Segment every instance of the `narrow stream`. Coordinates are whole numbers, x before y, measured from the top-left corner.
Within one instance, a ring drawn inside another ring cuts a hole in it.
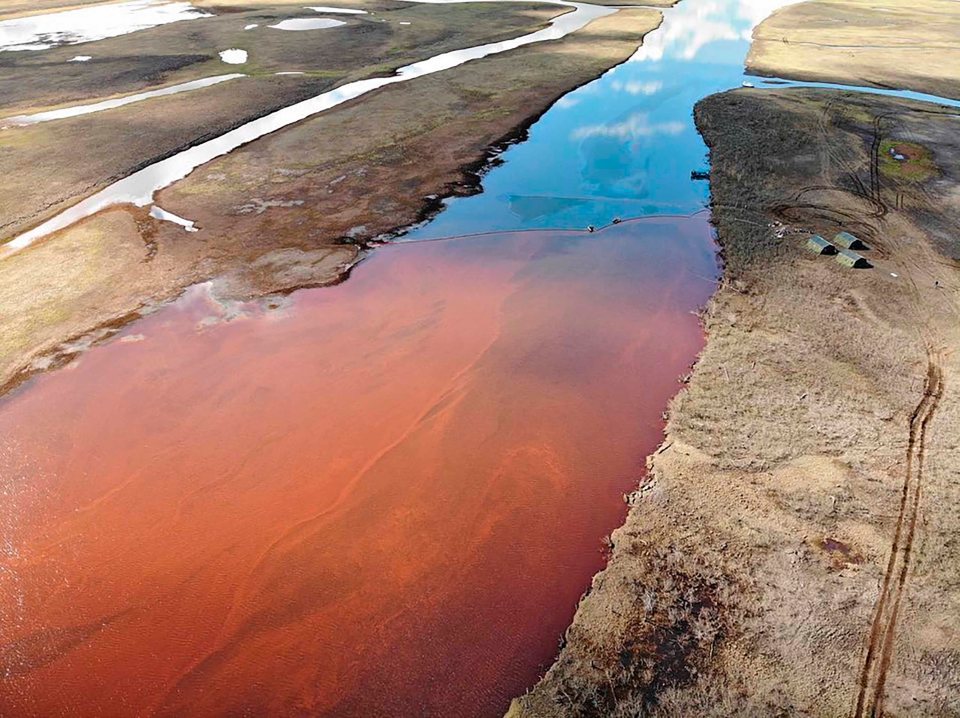
[[[51,233],[65,228],[110,206],[127,203],[143,206],[150,204],[156,192],[185,177],[199,166],[261,137],[385,86],[402,82],[456,67],[465,63],[535,43],[558,39],[585,26],[593,20],[614,13],[615,9],[559,0],[547,0],[552,4],[569,7],[573,10],[554,18],[546,28],[512,39],[448,52],[401,67],[391,76],[373,78],[352,82],[246,123],[224,134],[150,165],[108,186],[33,229],[16,237],[2,247],[7,253],[18,250]],[[461,0],[415,0],[422,3],[439,4],[457,2]]]
[[[704,341],[695,314],[714,290],[717,268],[704,183],[691,180],[690,171],[705,168],[705,148],[692,123],[692,106],[701,96],[740,85],[751,27],[783,2],[752,0],[683,0],[631,61],[561,99],[484,178],[482,194],[450,201],[438,217],[374,254],[341,285],[250,303],[220,302],[212,285],[202,285],[61,370],[37,377],[0,401],[0,614],[5,627],[0,715],[135,714],[163,715],[497,716],[545,670],[585,588],[604,561],[602,539],[624,519],[623,493],[633,490],[662,434],[661,414]],[[141,198],[199,161],[194,157],[108,196]],[[456,55],[407,68],[411,77],[466,60]],[[562,26],[568,31],[588,13],[579,5]]]
[[[93,103],[76,105],[25,115],[13,116],[0,120],[0,128],[24,126],[101,112],[154,98],[167,96],[209,87],[223,82],[244,77],[243,73],[233,73],[203,78],[166,87]]]

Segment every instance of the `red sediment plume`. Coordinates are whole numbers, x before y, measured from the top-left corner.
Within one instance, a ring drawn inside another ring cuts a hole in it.
[[[217,303],[203,287],[125,330],[125,338],[91,350],[67,368],[36,378],[0,404],[0,469],[5,497],[0,513],[0,715],[497,715],[547,667],[580,596],[603,561],[599,540],[624,520],[623,493],[633,489],[662,432],[661,414],[704,341],[694,311],[708,299],[716,271],[707,217],[626,222],[593,234],[541,231],[383,247],[340,286],[300,291],[277,306]]]

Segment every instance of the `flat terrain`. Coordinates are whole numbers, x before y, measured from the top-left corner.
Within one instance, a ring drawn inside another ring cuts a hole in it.
[[[472,191],[490,146],[516,136],[557,98],[633,54],[643,35],[661,22],[656,10],[634,9],[598,20],[563,40],[534,45],[380,91],[261,140],[205,166],[158,196],[158,205],[197,222],[202,230],[191,234],[170,223],[153,220],[142,210],[119,208],[104,212],[0,262],[0,357],[0,384],[9,386],[32,372],[71,357],[81,346],[157,302],[172,298],[190,284],[216,277],[222,294],[249,296],[335,281],[360,257],[365,242],[418,221],[441,195]],[[520,7],[518,11],[529,23],[541,23],[543,16]]]
[[[105,0],[0,0],[0,20],[105,4]],[[267,4],[260,0],[194,0],[191,4],[198,8],[214,10],[228,9],[244,11],[250,8],[261,8]],[[679,0],[599,0],[591,4],[620,6],[669,7],[676,5]],[[389,0],[352,0],[347,4],[339,0],[325,4],[329,7],[370,8],[385,8],[396,4]],[[269,5],[275,7],[283,6],[304,7],[302,0],[272,0]]]
[[[724,283],[703,316],[709,340],[686,390],[673,401],[665,443],[649,462],[649,477],[634,495],[627,524],[613,535],[613,559],[581,606],[557,663],[531,693],[515,703],[512,715],[716,716],[817,715],[956,715],[960,707],[960,548],[955,540],[960,489],[956,437],[960,428],[960,363],[954,350],[960,343],[960,242],[960,143],[951,109],[834,91],[737,91],[711,97],[697,106],[697,122],[711,149],[714,218],[726,264]],[[811,231],[831,238],[839,229],[853,232],[867,241],[873,269],[853,270],[803,248]],[[889,145],[906,150],[908,142],[916,157],[891,165],[883,155]]]
[[[788,78],[915,90],[945,97],[960,98],[960,15],[954,0],[809,0],[781,8],[756,28],[746,67],[754,73]]]
[[[292,32],[267,27],[285,18],[320,15],[301,7],[263,6],[240,11],[236,8],[213,17],[173,23],[109,39],[42,51],[0,53],[0,116],[8,117],[41,110],[93,102],[227,73],[249,75],[215,86],[133,104],[110,111],[0,131],[0,241],[8,239],[105,185],[145,165],[273,111],[351,81],[389,73],[400,66],[450,50],[507,39],[535,31],[564,9],[530,4],[401,5],[393,2],[388,9],[361,16],[338,16],[349,25],[324,30]],[[231,48],[246,49],[249,61],[240,65],[223,64],[217,52]],[[82,63],[68,63],[80,47],[92,60]],[[277,72],[301,72],[307,74],[277,76]],[[246,32],[248,24],[259,26]]]

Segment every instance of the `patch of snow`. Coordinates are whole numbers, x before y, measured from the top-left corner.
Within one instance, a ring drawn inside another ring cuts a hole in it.
[[[219,56],[224,63],[231,64],[243,64],[247,62],[248,54],[246,50],[236,48],[232,48],[219,52]]]
[[[313,19],[295,18],[284,20],[268,27],[275,29],[290,31],[305,31],[331,28],[347,24],[341,20],[322,19]]]
[[[92,58],[91,56],[83,55],[78,55],[68,60],[68,62],[89,62]]]
[[[309,6],[306,8],[320,13],[337,14],[360,15],[367,14],[367,11],[356,9],[321,6]]]
[[[156,205],[154,205],[149,212],[150,216],[159,220],[174,223],[184,228],[188,232],[195,232],[200,231],[195,226],[195,222],[185,219],[163,209]]]
[[[255,23],[251,24],[249,24],[244,27],[245,32],[246,31],[259,27],[259,24]]]
[[[134,0],[126,2],[111,3],[58,12],[30,16],[0,21],[0,51],[37,51],[57,46],[83,43],[122,35],[156,26],[186,20],[208,17],[213,15],[193,7],[189,2],[169,2],[165,0]]]

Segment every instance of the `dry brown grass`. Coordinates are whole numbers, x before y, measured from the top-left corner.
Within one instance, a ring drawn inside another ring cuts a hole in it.
[[[960,11],[953,0],[808,0],[781,8],[756,28],[747,67],[758,74],[807,80],[830,81],[853,85],[907,88],[947,97],[960,98],[960,46],[956,41],[960,34]]]

